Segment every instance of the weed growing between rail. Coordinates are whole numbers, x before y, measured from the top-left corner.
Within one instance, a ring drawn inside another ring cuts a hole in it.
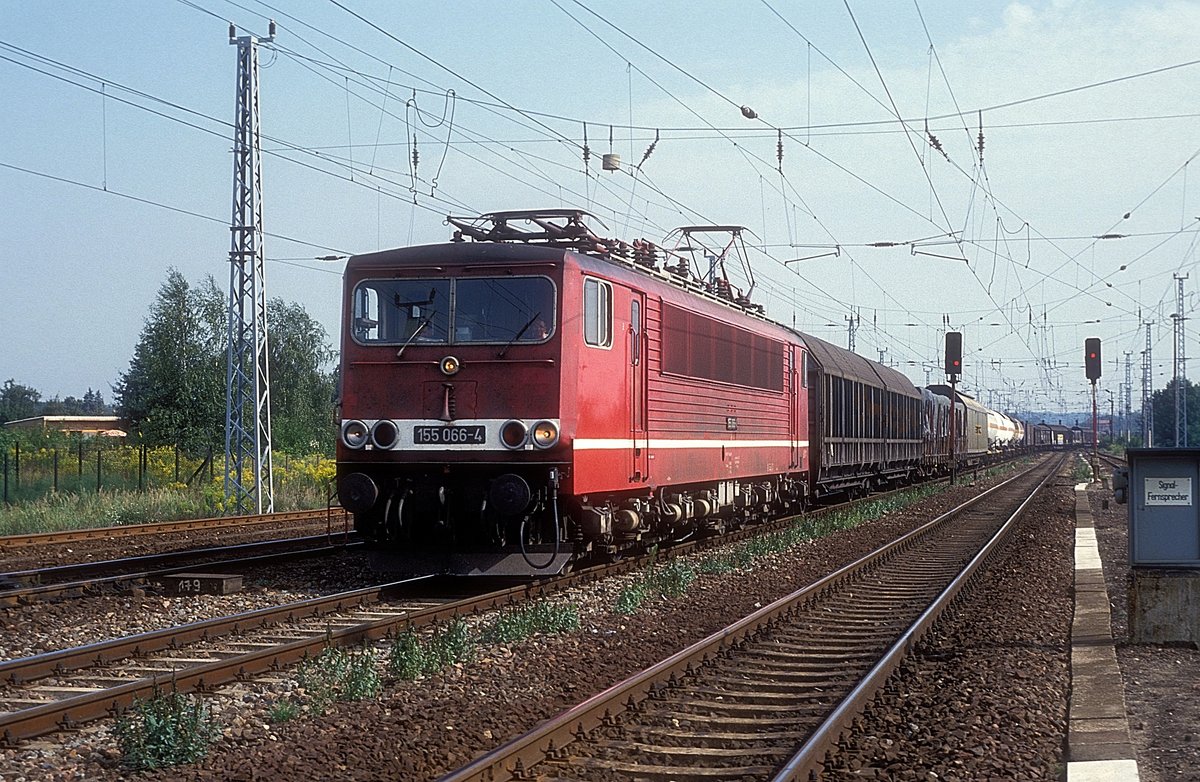
[[[276,724],[280,724],[288,722],[299,716],[302,712],[302,706],[297,702],[290,699],[284,699],[274,703],[270,708],[268,716],[271,722]]]
[[[209,747],[219,735],[219,728],[206,705],[194,697],[176,692],[165,693],[156,692],[151,698],[137,701],[116,723],[115,732],[124,764],[133,769],[151,769],[193,762],[205,756]]]
[[[501,612],[494,622],[480,633],[480,644],[498,644],[515,642],[539,634],[561,634],[577,631],[580,626],[580,615],[578,606],[557,604],[546,601],[539,601],[532,604]]]
[[[1072,480],[1076,483],[1090,483],[1093,479],[1092,467],[1084,458],[1077,456],[1074,461],[1072,472]]]
[[[429,675],[456,663],[469,661],[474,655],[476,642],[465,623],[460,617],[426,640],[416,630],[411,628],[397,638],[389,654],[388,667],[393,674],[404,680],[412,680],[424,675]]]
[[[304,690],[308,708],[312,713],[323,714],[337,701],[360,701],[374,698],[380,690],[380,677],[376,668],[376,656],[373,650],[366,648],[354,651],[329,646],[319,655],[302,663],[297,672],[297,681]]]
[[[652,562],[636,581],[620,593],[614,608],[620,614],[634,614],[646,600],[656,595],[670,600],[684,595],[697,576],[697,570],[680,559],[675,559],[661,567]]]
[[[531,604],[501,611],[496,618],[473,634],[462,619],[458,619],[426,638],[412,627],[395,639],[388,657],[388,669],[399,679],[409,681],[435,673],[449,666],[471,660],[479,646],[512,643],[540,634],[562,634],[577,631],[581,625],[579,606],[546,601],[538,601]]]

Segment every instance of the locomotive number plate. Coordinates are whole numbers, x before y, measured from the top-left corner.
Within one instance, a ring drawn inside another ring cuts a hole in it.
[[[415,426],[413,432],[413,442],[418,445],[427,444],[447,445],[456,444],[468,444],[477,445],[486,443],[485,427],[483,425],[449,426]]]

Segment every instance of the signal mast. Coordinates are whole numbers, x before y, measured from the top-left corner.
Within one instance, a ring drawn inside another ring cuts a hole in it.
[[[1101,357],[1101,340],[1097,338],[1086,338],[1085,343],[1085,374],[1091,385],[1092,405],[1092,421],[1093,449],[1094,459],[1098,448],[1097,405],[1096,395],[1097,391],[1097,380],[1102,376]]]
[[[945,337],[945,373],[948,377],[951,389],[951,402],[949,436],[950,478],[951,485],[956,482],[957,474],[957,467],[955,459],[956,422],[957,414],[957,399],[956,384],[959,376],[962,372],[962,333],[947,331]]]

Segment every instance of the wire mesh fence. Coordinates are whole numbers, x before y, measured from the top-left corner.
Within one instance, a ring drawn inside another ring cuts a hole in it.
[[[10,504],[35,500],[59,492],[86,493],[106,490],[145,491],[154,488],[187,489],[212,481],[216,472],[212,448],[200,454],[185,451],[178,446],[158,447],[107,442],[100,438],[80,438],[74,445],[29,447],[18,442],[4,448],[2,457],[3,501]]]

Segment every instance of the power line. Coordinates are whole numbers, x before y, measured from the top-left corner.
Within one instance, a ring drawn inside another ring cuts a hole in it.
[[[0,161],[0,167],[30,175],[99,192],[203,220],[227,226],[228,220],[201,213],[142,197],[68,178],[7,163]],[[263,231],[265,236],[339,254],[349,254],[348,251],[299,239],[283,234]]]

